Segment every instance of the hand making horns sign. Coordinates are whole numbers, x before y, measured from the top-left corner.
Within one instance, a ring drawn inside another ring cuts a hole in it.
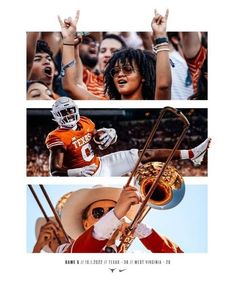
[[[78,21],[80,13],[80,12],[78,9],[77,11],[74,19],[71,18],[73,17],[69,17],[63,21],[62,20],[60,16],[58,16],[58,19],[61,26],[61,32],[63,36],[64,40],[66,37],[66,39],[70,37],[74,40],[74,35],[76,31],[76,28]]]
[[[151,24],[153,32],[154,38],[161,37],[167,36],[166,35],[166,29],[167,21],[169,13],[169,10],[167,9],[164,17],[157,12],[156,8],[154,11],[155,15],[153,19]]]

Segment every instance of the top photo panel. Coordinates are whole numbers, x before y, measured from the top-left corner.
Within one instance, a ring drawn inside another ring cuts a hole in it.
[[[78,32],[79,22],[79,13],[73,18],[57,20],[62,30],[57,32],[27,32],[27,100],[55,100],[62,96],[66,96],[76,100],[207,100],[207,32],[167,32],[167,13],[164,15],[156,14],[150,21],[149,25],[152,31],[144,32],[118,32],[114,31],[92,32]]]

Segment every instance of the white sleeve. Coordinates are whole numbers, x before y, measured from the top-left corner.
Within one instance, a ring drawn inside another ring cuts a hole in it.
[[[95,239],[100,240],[109,239],[112,235],[122,223],[122,221],[118,219],[115,215],[113,210],[111,210],[104,216],[94,225],[93,236]]]
[[[71,245],[70,243],[66,243],[64,244],[63,244],[57,247],[59,248],[56,249],[56,253],[61,253],[65,252],[67,248]]]
[[[143,223],[142,223],[138,224],[138,225],[134,233],[134,236],[139,238],[140,239],[148,237],[152,232],[152,228]]]

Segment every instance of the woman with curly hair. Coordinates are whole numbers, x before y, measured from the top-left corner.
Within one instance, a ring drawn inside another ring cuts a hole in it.
[[[130,49],[122,50],[114,53],[107,66],[104,74],[105,82],[105,91],[111,99],[124,99],[128,100],[147,99],[162,99],[162,100],[171,98],[171,76],[168,41],[166,35],[166,25],[168,14],[168,9],[164,17],[159,14],[155,11],[155,15],[151,23],[152,27],[154,40],[153,53],[146,51]]]
[[[145,99],[147,100],[154,99],[156,78],[155,67],[156,69],[156,64],[155,55],[149,51],[145,51],[137,49],[128,48],[115,52],[111,58],[107,66],[104,74],[105,84],[105,91],[111,99]]]
[[[168,9],[164,17],[156,12],[151,24],[152,28],[154,41],[153,52],[131,49],[122,49],[114,53],[106,65],[104,73],[105,91],[106,95],[104,99],[122,99],[131,100],[154,99],[164,100],[171,99],[171,76],[168,40],[166,34],[166,26],[168,14]],[[71,98],[76,99],[101,99],[86,89],[75,82],[76,71],[74,57],[74,32],[76,32],[76,26],[79,16],[79,11],[74,20],[71,17],[63,22],[59,17],[63,39],[63,56],[62,60],[66,69],[64,79],[67,83],[65,90],[69,93]]]

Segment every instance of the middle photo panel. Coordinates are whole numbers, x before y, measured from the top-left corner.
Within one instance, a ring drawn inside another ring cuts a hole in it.
[[[160,172],[166,161],[168,168],[172,168],[183,176],[207,176],[207,151],[210,141],[207,132],[207,109],[202,108],[178,109],[170,107],[137,109],[129,108],[79,109],[77,103],[67,97],[62,97],[53,104],[51,109],[27,109],[27,176],[87,177],[91,176],[110,177],[130,176],[133,172],[149,177]]]

